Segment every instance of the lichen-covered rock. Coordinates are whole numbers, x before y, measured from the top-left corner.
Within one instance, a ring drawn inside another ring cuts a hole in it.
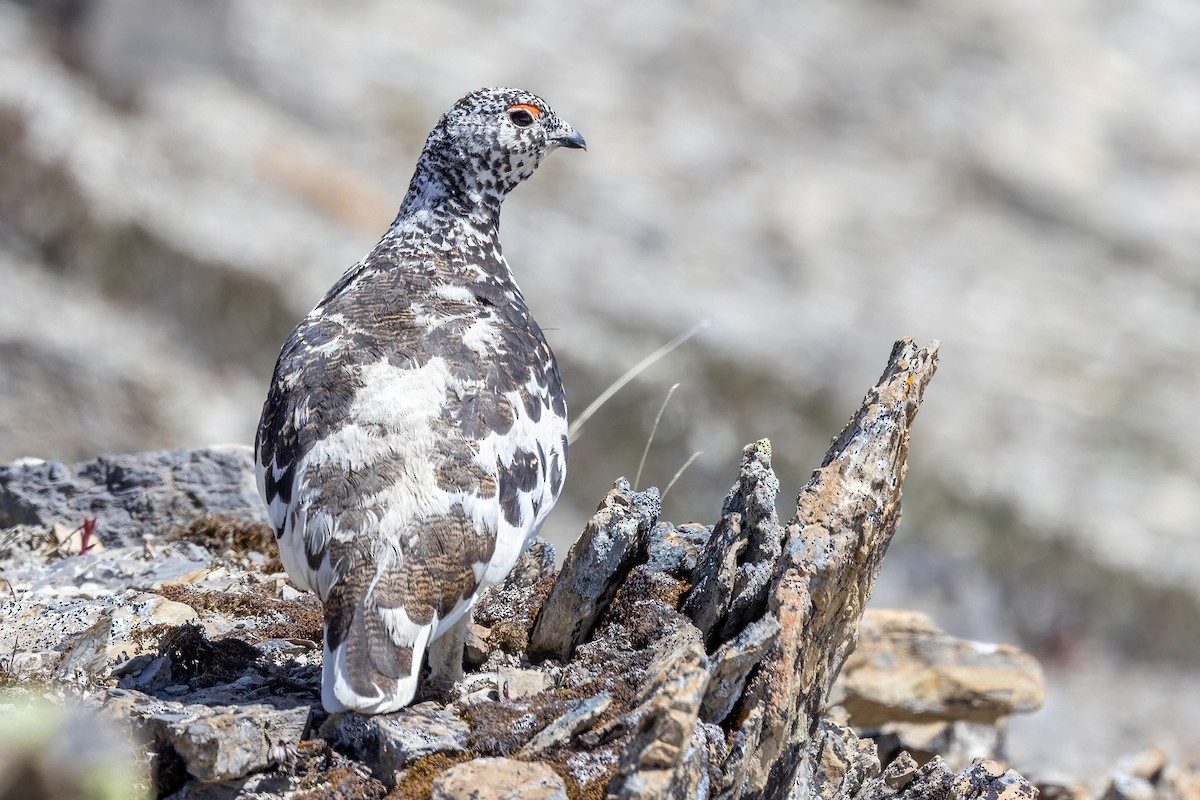
[[[524,759],[533,759],[552,749],[567,745],[574,736],[593,726],[610,706],[612,701],[611,692],[602,692],[594,696],[583,699],[571,707],[563,714],[540,731],[519,751],[518,755]]]
[[[657,656],[647,671],[649,678],[633,703],[638,728],[626,745],[619,772],[609,787],[609,793],[617,797],[641,800],[671,796],[668,790],[681,782],[679,772],[690,773],[697,772],[684,757],[689,750],[706,756],[706,751],[692,748],[694,733],[710,676],[707,660],[696,630],[692,635],[683,634],[672,637],[661,644]]]
[[[331,714],[320,727],[320,736],[339,752],[364,763],[387,785],[393,785],[401,772],[422,758],[439,753],[458,753],[466,749],[469,726],[451,711],[443,709],[436,704],[427,702],[386,715],[366,716],[351,712]]]
[[[762,615],[781,552],[783,534],[778,522],[775,503],[780,486],[771,466],[771,446],[769,441],[761,440],[744,448],[738,480],[730,490],[723,505],[721,519],[715,526],[702,560],[692,577],[694,587],[685,602],[684,609],[695,621],[708,640],[724,641],[733,637],[747,624]]]
[[[113,689],[106,693],[102,706],[104,714],[114,720],[129,720],[135,737],[148,749],[166,749],[181,759],[188,773],[201,782],[213,782],[242,777],[252,772],[265,769],[273,763],[272,755],[280,741],[299,743],[308,727],[311,709],[307,706],[280,708],[258,703],[229,706],[190,704],[155,698],[136,691]]]
[[[872,741],[858,738],[850,728],[837,724],[826,719],[821,721],[816,736],[819,740],[819,745],[809,751],[812,760],[811,769],[802,774],[802,780],[807,778],[807,784],[798,783],[797,787],[804,796],[818,800],[839,800],[856,796],[864,786],[880,774],[880,766],[875,746]]]
[[[616,593],[625,574],[632,568],[635,557],[644,546],[646,538],[658,520],[662,505],[656,488],[634,493],[625,479],[619,479],[586,527],[580,538],[571,548],[535,623],[529,642],[529,654],[567,661],[575,648],[589,637],[603,611]]]
[[[1036,800],[1039,792],[1028,780],[999,762],[988,760],[977,763],[955,776],[951,782],[951,789],[953,796],[962,800]]]
[[[685,523],[677,526],[668,521],[660,521],[650,532],[647,541],[646,567],[653,571],[666,573],[676,578],[691,581],[706,551],[706,547],[713,533],[713,528],[696,523]]]
[[[771,614],[767,614],[745,628],[733,639],[722,644],[712,656],[712,678],[704,698],[701,714],[706,721],[719,723],[725,719],[740,697],[751,670],[759,664],[765,654],[775,643],[781,630],[778,620]]]
[[[512,571],[499,583],[486,589],[472,608],[465,640],[465,662],[471,666],[482,666],[492,654],[500,653],[511,655],[527,651],[530,633],[553,584],[555,575],[554,548],[546,541],[535,537],[518,559]]]
[[[728,798],[782,798],[794,781],[807,782],[814,763],[815,731],[835,677],[855,643],[857,627],[889,543],[896,530],[911,427],[924,392],[937,366],[937,347],[919,348],[909,340],[896,343],[883,375],[840,435],[834,440],[823,461],[799,495],[796,514],[787,525],[782,558],[771,587],[768,607],[782,625],[779,638],[748,683],[735,712],[744,720],[735,733],[724,773],[734,782],[725,793]]]

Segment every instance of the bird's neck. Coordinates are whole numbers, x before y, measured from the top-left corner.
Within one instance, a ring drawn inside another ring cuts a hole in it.
[[[498,231],[501,205],[508,189],[474,178],[471,171],[463,168],[463,164],[451,157],[443,157],[427,151],[419,160],[405,198],[401,206],[396,222],[428,218],[447,224],[461,221],[465,227],[489,239],[495,238]]]

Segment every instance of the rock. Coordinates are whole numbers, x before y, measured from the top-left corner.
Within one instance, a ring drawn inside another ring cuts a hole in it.
[[[109,659],[109,644],[111,639],[112,623],[112,615],[104,615],[94,624],[84,631],[68,638],[64,643],[63,656],[57,668],[55,677],[59,680],[65,680],[80,676],[93,680],[105,677],[108,671]]]
[[[954,722],[915,723],[888,723],[878,728],[859,729],[877,743],[882,761],[886,763],[903,751],[909,753],[923,763],[936,755],[941,757],[951,770],[963,770],[977,760],[995,758],[1002,748],[1004,729],[1002,723],[978,723],[959,720]]]
[[[18,580],[15,584],[23,591],[17,596],[0,602],[0,651],[10,654],[17,677],[37,677],[52,665],[62,680],[71,677],[104,678],[110,663],[115,660],[123,661],[157,642],[157,636],[142,636],[154,626],[171,625],[197,617],[194,610],[156,595],[129,590],[113,595],[104,594],[98,597],[73,597],[34,588]]]
[[[726,718],[741,695],[747,678],[751,670],[758,665],[767,650],[775,644],[781,629],[779,622],[773,615],[768,614],[749,625],[733,639],[722,644],[712,656],[712,677],[702,705],[701,716],[705,721],[719,723]]]
[[[109,657],[125,659],[143,652],[156,644],[156,637],[143,635],[145,631],[153,626],[168,626],[172,627],[199,620],[197,611],[187,604],[173,601],[154,593],[131,592],[124,596],[112,616],[112,630],[109,651]]]
[[[494,654],[512,654],[526,652],[530,632],[550,590],[555,574],[553,545],[536,536],[522,553],[513,568],[503,581],[485,590],[471,610],[471,618],[464,639],[465,661],[468,666],[481,666]]]
[[[77,464],[25,459],[0,467],[0,531],[17,526],[39,526],[49,530],[57,523],[73,527],[90,518],[96,519],[96,536],[108,546],[141,546],[143,537],[181,527],[200,517],[213,514],[228,514],[266,523],[265,511],[257,493],[250,448],[232,446],[194,450],[170,450],[131,456],[105,457]]]
[[[539,536],[535,536],[524,549],[511,570],[499,586],[507,588],[527,589],[533,586],[542,579],[555,573],[556,554],[552,544]]]
[[[542,657],[552,657],[565,662],[577,646],[589,636],[603,611],[615,594],[639,550],[644,548],[647,535],[657,522],[660,511],[660,499],[656,488],[634,493],[625,479],[620,479],[608,494],[578,540],[570,549],[530,635],[529,654]]]
[[[271,754],[280,741],[299,742],[306,732],[311,711],[309,707],[276,708],[269,705],[251,703],[235,706],[212,706],[157,699],[136,691],[112,689],[105,694],[102,704],[104,715],[115,720],[130,720],[134,734],[147,752],[165,748],[180,759],[189,774],[202,783],[236,779],[272,765]]]
[[[733,782],[726,791],[728,797],[779,797],[792,783],[808,784],[815,757],[813,735],[836,675],[854,645],[857,626],[899,518],[901,486],[905,472],[909,434],[924,391],[937,367],[937,344],[922,350],[906,339],[896,343],[883,376],[829,450],[798,498],[796,514],[787,526],[781,562],[771,586],[768,607],[781,623],[781,635],[747,685],[736,710],[743,721],[735,733],[723,772]]]
[[[1102,800],[1157,800],[1161,797],[1173,798],[1177,795],[1168,784],[1176,782],[1164,780],[1168,764],[1166,755],[1159,747],[1151,747],[1142,751],[1122,758],[1118,764],[1102,796]],[[1200,782],[1194,779],[1193,787],[1200,786]]]
[[[534,695],[543,691],[548,683],[545,673],[538,670],[505,667],[497,671],[497,687],[500,697],[507,700],[515,700]]]
[[[431,800],[567,800],[566,786],[561,778],[546,764],[517,761],[505,758],[482,758],[450,768],[433,780]]]
[[[647,542],[647,568],[653,571],[665,573],[679,579],[692,580],[708,543],[712,536],[713,529],[697,523],[685,523],[677,526],[667,521],[661,521],[650,530]]]
[[[989,724],[1014,713],[1026,713],[1040,708],[1044,692],[1042,673],[1037,661],[1014,646],[983,644],[946,635],[926,615],[907,611],[868,610],[861,623],[858,647],[848,658],[837,681],[830,702],[844,706],[856,726],[876,726],[889,722],[971,721]]]
[[[554,748],[564,746],[576,735],[591,727],[605,712],[612,703],[612,695],[606,691],[594,696],[580,701],[561,716],[540,731],[517,753],[521,759],[533,759]]]
[[[350,712],[331,714],[321,726],[320,735],[336,750],[365,764],[388,786],[394,785],[400,773],[422,758],[439,753],[458,753],[466,749],[469,726],[450,711],[441,709],[436,703],[426,702],[387,715],[365,716]]]
[[[1014,771],[1006,769],[1003,765],[995,761],[986,760],[977,763],[954,777],[951,783],[951,790],[954,797],[964,800],[1036,800],[1038,793],[1035,787],[1027,780]]]
[[[481,665],[494,653],[514,654],[526,652],[530,633],[554,581],[553,563],[546,558],[553,558],[553,549],[547,544],[540,546],[537,539],[522,555],[514,571],[503,581],[485,590],[472,609],[466,638],[467,662],[473,666]]]
[[[1038,797],[1037,790],[1029,781],[995,761],[982,760],[955,775],[940,758],[935,757],[919,768],[910,756],[902,756],[877,778],[866,782],[860,791],[852,797],[856,800],[930,800],[948,798],[959,800],[1033,800]]]
[[[918,768],[911,756],[902,755],[875,779],[867,781],[857,794],[856,800],[938,800],[951,797],[950,790],[953,774],[937,756]]]
[[[779,490],[779,483],[771,467],[771,444],[765,439],[744,448],[739,477],[725,499],[720,520],[714,527],[702,560],[692,577],[694,587],[685,602],[684,609],[710,641],[715,637],[722,641],[733,637],[749,622],[761,616],[781,552],[782,534],[776,513],[775,500]]]
[[[660,644],[656,658],[647,671],[650,677],[633,702],[638,728],[626,746],[617,775],[609,786],[609,794],[621,798],[649,798],[666,797],[669,788],[678,783],[677,768],[692,772],[683,756],[692,745],[694,731],[710,677],[707,661],[698,633],[694,628],[690,635],[686,631],[671,637]]]
[[[166,656],[155,656],[151,654],[145,654],[126,663],[122,672],[118,686],[123,689],[134,689],[147,694],[156,694],[172,684],[173,677],[171,667],[171,659]]]
[[[820,742],[819,746],[810,751],[815,754],[807,784],[796,784],[803,789],[803,796],[823,800],[838,800],[855,797],[866,784],[880,776],[880,766],[874,742],[858,738],[850,728],[822,719],[816,735]]]

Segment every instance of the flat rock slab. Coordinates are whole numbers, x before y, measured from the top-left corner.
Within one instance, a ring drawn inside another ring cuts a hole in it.
[[[189,774],[201,782],[215,782],[240,778],[273,765],[273,756],[281,742],[294,744],[300,741],[307,729],[311,712],[310,707],[276,708],[262,703],[232,706],[211,706],[158,699],[136,691],[113,689],[106,694],[102,713],[113,719],[131,719],[134,735],[152,749],[168,747],[182,759]]]
[[[858,648],[849,656],[836,684],[830,702],[844,706],[856,726],[875,726],[890,722],[921,722],[962,721],[992,723],[1004,716],[1033,711],[1041,706],[1044,690],[1042,671],[1036,660],[1013,645],[986,644],[954,637],[941,630],[927,615],[911,611],[871,610],[861,620]]]
[[[433,780],[431,800],[568,800],[565,783],[548,765],[535,762],[524,762],[503,758],[481,758],[453,767]]]

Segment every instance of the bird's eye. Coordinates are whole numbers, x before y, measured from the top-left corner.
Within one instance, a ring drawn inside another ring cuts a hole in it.
[[[507,109],[508,118],[516,126],[522,128],[528,127],[533,124],[534,120],[542,113],[539,107],[529,104],[516,104]]]

